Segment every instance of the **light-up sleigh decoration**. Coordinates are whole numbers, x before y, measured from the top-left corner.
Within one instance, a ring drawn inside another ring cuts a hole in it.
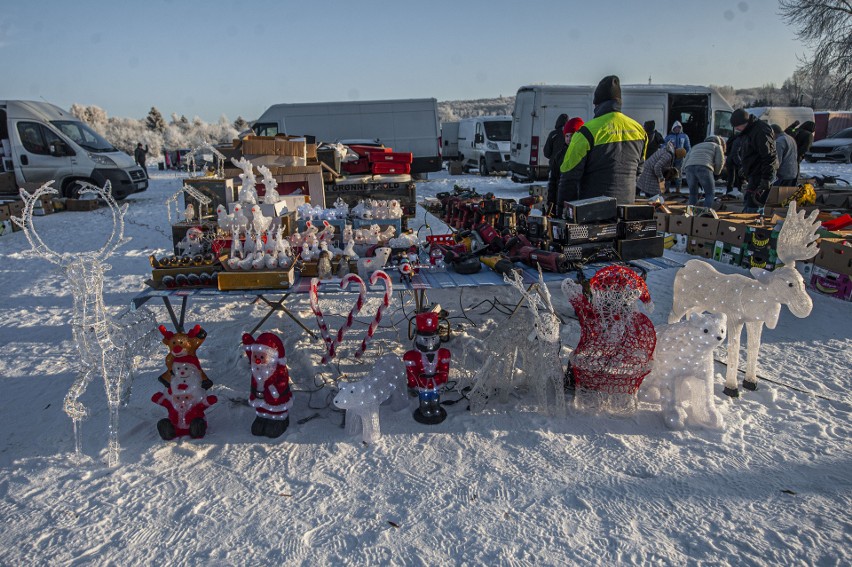
[[[79,373],[65,399],[64,410],[74,423],[75,449],[78,458],[82,456],[82,440],[81,423],[90,412],[79,400],[95,375],[100,375],[104,381],[109,411],[108,466],[119,464],[118,409],[129,400],[134,368],[139,358],[151,356],[157,342],[157,331],[154,316],[144,309],[133,312],[126,310],[114,317],[109,314],[103,300],[104,272],[110,269],[106,261],[118,247],[130,240],[124,238],[124,218],[128,205],[119,206],[112,196],[109,181],[102,189],[87,183],[81,183],[80,194],[93,194],[106,202],[112,215],[113,229],[103,248],[87,252],[57,253],[47,246],[36,230],[33,221],[34,206],[42,197],[58,195],[51,182],[43,185],[32,194],[20,190],[25,206],[21,217],[12,219],[24,232],[34,253],[64,270],[73,294],[73,313],[71,324],[80,360]]]
[[[677,273],[674,283],[673,306],[668,322],[675,322],[685,317],[705,311],[727,315],[727,369],[724,393],[732,397],[739,397],[738,376],[740,341],[743,325],[748,331],[747,365],[743,385],[746,390],[757,390],[757,361],[763,326],[774,329],[778,321],[782,305],[786,305],[796,317],[803,318],[810,314],[813,303],[805,289],[803,278],[795,268],[795,262],[809,259],[817,253],[816,232],[820,226],[816,209],[806,218],[804,211],[796,212],[796,201],[789,204],[788,213],[778,237],[777,250],[778,259],[785,265],[770,272],[759,268],[751,268],[752,278],[739,274],[721,274],[708,263],[700,260],[690,260]]]
[[[631,269],[615,265],[602,268],[589,281],[589,298],[585,295],[581,285],[569,279],[563,281],[562,290],[576,312],[581,328],[581,338],[569,358],[575,384],[575,406],[584,410],[601,410],[618,414],[628,414],[636,410],[637,403],[636,392],[645,376],[650,372],[656,340],[654,327],[649,318],[637,309],[637,300],[651,306],[651,299],[644,280]]]

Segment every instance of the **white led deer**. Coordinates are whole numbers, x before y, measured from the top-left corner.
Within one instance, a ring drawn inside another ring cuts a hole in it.
[[[106,201],[112,215],[113,227],[111,234],[102,248],[88,252],[58,253],[47,246],[37,232],[33,223],[33,208],[42,197],[59,194],[50,181],[31,194],[19,191],[25,204],[22,216],[12,219],[24,232],[35,254],[63,269],[73,294],[72,330],[80,359],[80,371],[64,400],[64,411],[74,422],[75,448],[78,459],[82,457],[82,442],[81,423],[90,412],[79,400],[96,374],[100,374],[104,381],[109,411],[108,466],[119,464],[118,409],[128,401],[133,378],[132,372],[138,357],[150,356],[157,344],[156,323],[152,314],[145,309],[134,312],[124,311],[117,317],[110,316],[103,300],[104,272],[111,268],[105,262],[118,247],[130,240],[124,238],[124,217],[128,205],[119,207],[112,196],[109,181],[102,189],[86,183],[82,184],[80,194],[91,193]]]
[[[738,372],[740,341],[743,325],[747,330],[748,341],[747,366],[742,388],[755,391],[757,385],[757,361],[763,325],[774,330],[783,304],[796,316],[802,319],[810,314],[813,304],[805,289],[803,278],[795,268],[795,262],[809,259],[817,253],[816,232],[820,226],[817,209],[806,218],[804,211],[797,212],[793,201],[778,237],[777,250],[778,259],[785,265],[771,272],[756,267],[751,269],[752,278],[738,274],[725,275],[718,272],[708,263],[700,260],[690,260],[677,273],[674,283],[673,307],[668,322],[673,323],[686,316],[706,311],[727,315],[727,370],[724,394],[733,397],[739,397],[737,376]]]

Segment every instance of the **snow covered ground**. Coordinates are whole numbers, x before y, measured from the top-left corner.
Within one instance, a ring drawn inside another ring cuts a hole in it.
[[[140,369],[129,404],[120,416],[121,466],[111,470],[104,465],[108,413],[102,384],[95,380],[82,399],[93,414],[83,427],[84,464],[74,464],[72,424],[62,410],[62,401],[74,377],[76,352],[69,325],[72,297],[63,275],[51,265],[24,253],[29,247],[22,232],[0,239],[0,341],[2,345],[0,415],[0,564],[233,565],[448,565],[684,564],[849,565],[852,546],[852,466],[849,383],[852,372],[852,305],[815,294],[811,317],[800,321],[784,308],[777,329],[764,331],[759,374],[771,379],[734,402],[723,396],[721,380],[716,385],[716,402],[726,420],[726,430],[669,432],[656,408],[642,406],[632,418],[617,418],[577,413],[556,419],[530,411],[524,396],[483,415],[470,415],[464,402],[449,406],[446,422],[429,428],[413,421],[411,411],[382,411],[382,440],[368,447],[341,429],[342,415],[329,407],[329,390],[316,387],[331,376],[319,363],[321,347],[287,318],[272,317],[264,328],[282,334],[296,391],[290,429],[278,440],[266,441],[249,434],[254,412],[242,402],[248,395],[249,373],[238,340],[264,313],[264,307],[235,299],[192,301],[186,322],[201,324],[210,335],[198,353],[220,400],[208,413],[209,430],[205,439],[162,442],[154,425],[166,412],[149,400],[158,389],[165,348]],[[110,260],[104,300],[116,310],[127,305],[149,275],[148,254],[166,251],[171,242],[164,202],[181,184],[173,174],[154,171],[150,189],[129,199],[126,234],[133,239]],[[479,302],[496,296],[505,303],[518,301],[510,288],[432,292],[428,297],[449,310],[459,334],[447,345],[453,352],[455,378],[479,366],[480,360],[461,361],[463,348],[503,323],[505,316]],[[101,243],[109,222],[103,211],[55,214],[35,220],[48,244],[62,250],[90,250]],[[413,312],[413,298],[396,296],[370,350],[368,363],[389,350],[400,354],[409,348],[405,317]],[[524,197],[527,189],[504,178],[450,177],[442,173],[418,184],[419,196],[429,196],[461,184],[507,196]],[[665,321],[670,305],[674,269],[650,272],[648,282],[657,309],[651,316],[656,325]],[[852,180],[852,165],[805,165],[805,173],[835,173]],[[287,303],[312,329],[316,326],[304,296],[291,296]],[[327,313],[346,313],[351,297],[321,296]],[[565,317],[563,358],[578,339],[577,321]],[[572,312],[556,285],[551,286],[556,309],[565,316]],[[365,318],[343,347],[347,355],[367,324]],[[171,325],[162,304],[149,303],[161,323]],[[357,377],[368,367],[346,361],[342,369]],[[682,263],[688,256],[666,253]]]

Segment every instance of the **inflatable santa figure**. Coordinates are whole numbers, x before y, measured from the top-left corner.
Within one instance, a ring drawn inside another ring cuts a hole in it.
[[[262,333],[256,340],[249,334],[244,334],[242,339],[246,353],[251,363],[251,388],[249,403],[255,408],[257,416],[252,425],[251,430],[253,435],[277,438],[285,432],[289,424],[289,410],[292,405],[292,395],[289,384],[289,373],[286,364],[285,349],[279,337],[271,333]]]
[[[415,348],[406,352],[403,357],[409,389],[418,393],[419,405],[413,416],[416,421],[426,424],[439,424],[446,418],[446,410],[440,406],[440,389],[447,383],[451,356],[449,349],[440,348],[439,323],[439,315],[434,312],[418,313],[415,318],[416,327]]]
[[[164,407],[168,410],[168,418],[161,419],[157,425],[158,432],[164,440],[170,440],[180,436],[189,435],[193,438],[201,438],[206,434],[207,424],[205,417],[205,410],[218,401],[216,396],[207,396],[202,386],[202,374],[199,360],[193,356],[185,356],[173,359],[171,374],[171,381],[166,393],[160,392],[155,393],[151,398],[153,402]]]

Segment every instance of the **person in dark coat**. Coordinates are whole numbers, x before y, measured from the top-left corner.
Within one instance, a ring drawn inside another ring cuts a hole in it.
[[[607,196],[615,198],[618,204],[633,204],[635,200],[636,182],[644,164],[647,136],[639,123],[620,112],[622,100],[619,77],[612,75],[601,80],[594,91],[594,118],[586,123],[573,135],[560,170],[561,174],[557,202],[561,215],[563,202],[599,196]]]
[[[741,192],[742,180],[741,167],[742,163],[741,156],[741,147],[739,144],[739,131],[734,131],[728,139],[726,143],[726,160],[725,164],[726,174],[726,195],[736,191]]]
[[[765,122],[758,120],[743,109],[737,109],[732,113],[731,124],[734,129],[740,132],[740,139],[737,143],[741,145],[742,169],[748,181],[744,202],[744,212],[755,212],[765,203],[776,174],[776,163],[777,157],[774,133],[770,125]]]
[[[567,149],[563,132],[564,126],[568,119],[568,115],[563,113],[558,116],[553,130],[549,133],[543,149],[544,156],[549,159],[549,174],[547,198],[547,204],[550,211],[552,212],[556,210],[556,202],[560,173],[559,168],[564,158],[564,154]]]
[[[138,143],[134,153],[135,162],[144,170],[147,178],[146,158],[149,150],[148,145],[145,145],[144,150],[141,142]]]
[[[797,128],[794,136],[793,136],[797,146],[797,159],[800,164],[803,159],[805,154],[809,150],[813,143],[814,139],[815,123],[812,121],[806,121]]]
[[[656,125],[654,120],[649,120],[642,124],[648,138],[648,143],[646,153],[646,158],[647,158],[655,154],[663,144],[664,140],[662,134],[655,130]]]

